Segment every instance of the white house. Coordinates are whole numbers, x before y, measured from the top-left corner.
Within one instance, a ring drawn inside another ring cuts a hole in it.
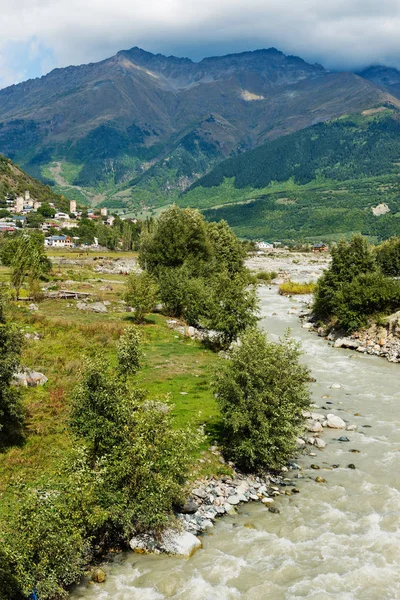
[[[54,217],[55,219],[64,220],[69,220],[70,218],[69,214],[61,212],[57,212]]]
[[[44,242],[46,247],[59,247],[63,248],[65,247],[70,248],[72,245],[72,241],[70,237],[66,236],[52,236],[45,238]]]
[[[257,242],[256,244],[256,248],[259,250],[271,250],[274,248],[273,244],[266,242]]]

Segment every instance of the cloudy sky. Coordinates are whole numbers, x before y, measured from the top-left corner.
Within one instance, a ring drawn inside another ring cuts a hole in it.
[[[198,60],[206,56],[274,46],[286,53],[298,55],[311,62],[319,62],[331,69],[357,69],[372,64],[386,64],[400,68],[400,0],[0,0],[1,18],[0,61],[0,87],[45,74],[53,68],[101,60],[123,49],[138,46],[150,51],[185,56]]]

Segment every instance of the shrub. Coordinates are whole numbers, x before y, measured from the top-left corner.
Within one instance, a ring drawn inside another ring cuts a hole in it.
[[[347,331],[353,331],[358,329],[367,325],[369,317],[396,311],[400,308],[400,282],[386,277],[378,272],[373,273],[362,274],[355,278],[350,282],[344,284],[336,293],[334,301],[334,313],[337,318],[337,324]]]
[[[6,308],[6,292],[4,287],[0,286],[0,448],[10,444],[19,442],[22,437],[22,432],[24,416],[21,400],[21,395],[19,389],[12,385],[13,375],[18,370],[23,338],[21,332],[14,326],[6,322],[5,312]]]
[[[118,368],[121,374],[126,375],[134,375],[139,369],[142,356],[141,343],[142,337],[139,329],[135,327],[130,327],[125,329],[117,345],[117,352]]]
[[[254,328],[247,331],[241,338],[242,345],[230,352],[230,360],[224,361],[214,379],[214,386],[222,416],[224,431],[224,445],[226,454],[242,469],[251,470],[270,468],[279,469],[295,451],[296,439],[302,430],[304,420],[302,410],[310,405],[310,399],[307,384],[309,377],[308,369],[299,362],[300,351],[298,344],[286,337],[278,344],[267,341],[265,334]]]
[[[310,294],[314,293],[317,285],[313,282],[302,282],[304,283],[289,281],[284,283],[279,286],[279,294],[284,295],[293,295]]]
[[[270,282],[277,277],[278,277],[278,273],[274,271],[269,272],[267,271],[261,271],[256,274],[257,279],[260,280],[264,281],[269,283]]]
[[[382,272],[387,276],[398,277],[400,276],[400,237],[394,237],[384,243],[376,248],[376,260]]]
[[[128,305],[135,309],[135,319],[138,323],[143,322],[145,315],[153,310],[157,299],[158,291],[157,285],[153,277],[147,272],[141,273],[131,273],[128,279],[126,288],[125,299]]]

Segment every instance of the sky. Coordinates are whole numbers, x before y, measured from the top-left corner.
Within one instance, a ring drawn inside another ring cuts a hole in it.
[[[97,61],[107,58],[120,50],[138,46],[152,52],[189,57],[196,61],[208,56],[275,46],[286,54],[295,54],[310,62],[318,62],[332,70],[357,70],[372,64],[384,64],[400,68],[400,0],[0,0],[1,27],[0,48],[0,88],[34,77],[42,76],[54,68]]]

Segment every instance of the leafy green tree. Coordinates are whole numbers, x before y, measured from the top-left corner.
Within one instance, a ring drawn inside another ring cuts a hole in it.
[[[393,277],[400,277],[400,237],[393,237],[376,248],[376,260],[381,270],[385,275]]]
[[[19,234],[9,239],[1,246],[0,253],[0,257],[3,264],[11,268],[10,281],[15,293],[15,297],[18,298],[21,289],[28,277],[29,291],[36,298],[40,293],[38,282],[43,277],[51,270],[51,262],[46,255],[44,248],[44,236],[36,232],[30,232],[29,234],[25,233]]]
[[[335,310],[335,296],[343,284],[351,282],[354,278],[362,274],[370,273],[376,271],[377,267],[374,256],[368,243],[367,239],[360,235],[355,235],[349,243],[344,240],[340,241],[337,246],[332,249],[332,263],[319,280],[317,286],[314,298],[313,311],[317,318],[326,319],[333,315]]]
[[[45,202],[41,204],[41,205],[37,210],[38,213],[42,215],[45,219],[52,218],[55,216],[56,212],[54,208],[50,206],[49,202]]]
[[[370,317],[397,311],[400,307],[400,281],[387,277],[379,272],[373,272],[360,274],[351,281],[343,284],[340,289],[336,292],[334,300],[334,314],[337,319],[337,325],[348,331],[353,331],[361,328],[367,325]]]
[[[244,269],[244,260],[246,256],[246,252],[243,245],[233,232],[226,221],[222,220],[217,223],[213,222],[207,223],[207,234],[211,244],[213,260],[215,261],[215,270],[226,270],[230,273],[242,272]]]
[[[126,287],[125,298],[126,303],[135,310],[135,319],[138,323],[143,322],[145,315],[149,313],[154,307],[157,299],[158,291],[158,287],[153,277],[148,272],[136,273],[132,272],[129,276]]]
[[[302,411],[310,405],[310,398],[307,386],[309,375],[307,368],[299,362],[300,351],[298,344],[286,337],[278,344],[267,341],[265,334],[252,327],[241,337],[241,346],[230,351],[230,360],[222,360],[214,379],[214,387],[222,416],[224,431],[223,438],[226,454],[241,468],[250,471],[282,467],[295,450],[296,439],[302,430],[304,423]]]
[[[139,329],[135,327],[128,327],[123,333],[119,340],[117,347],[117,352],[118,368],[120,373],[125,376],[128,375],[135,375],[138,370],[139,370],[143,353],[141,348],[142,336]]]
[[[168,404],[156,401],[147,401],[140,404],[132,416],[132,421],[126,430],[127,434],[126,442],[113,448],[108,459],[108,466],[105,484],[113,507],[114,519],[123,524],[124,537],[129,537],[134,531],[149,530],[160,531],[171,522],[174,507],[183,504],[185,497],[185,489],[193,453],[203,439],[202,432],[187,428],[176,429],[173,424]]]
[[[24,416],[19,389],[12,385],[13,374],[18,370],[20,357],[22,346],[22,334],[16,327],[11,324],[7,323],[5,312],[7,299],[5,287],[0,285],[0,448],[20,441],[22,437],[22,433]]]
[[[71,430],[78,436],[84,438],[90,454],[93,460],[100,457],[109,452],[112,447],[122,443],[124,436],[124,428],[128,421],[136,403],[130,394],[124,394],[125,386],[123,380],[112,376],[108,365],[104,359],[87,360],[84,376],[74,391],[70,419]]]
[[[45,220],[43,216],[39,213],[31,212],[31,213],[27,215],[26,224],[27,228],[36,228],[36,229],[40,228],[40,226]]]
[[[203,322],[206,327],[217,332],[218,344],[223,348],[228,348],[232,342],[238,338],[247,328],[255,325],[258,319],[257,315],[258,305],[255,286],[251,284],[247,272],[237,273],[233,275],[226,271],[215,274],[211,281],[210,293],[211,299],[207,312],[203,314]]]
[[[161,214],[155,224],[153,232],[149,234],[143,234],[141,241],[139,258],[141,266],[151,273],[157,273],[161,267],[180,267],[189,257],[198,261],[205,261],[209,259],[211,250],[204,219],[199,211],[192,209],[181,209],[174,205]]]

